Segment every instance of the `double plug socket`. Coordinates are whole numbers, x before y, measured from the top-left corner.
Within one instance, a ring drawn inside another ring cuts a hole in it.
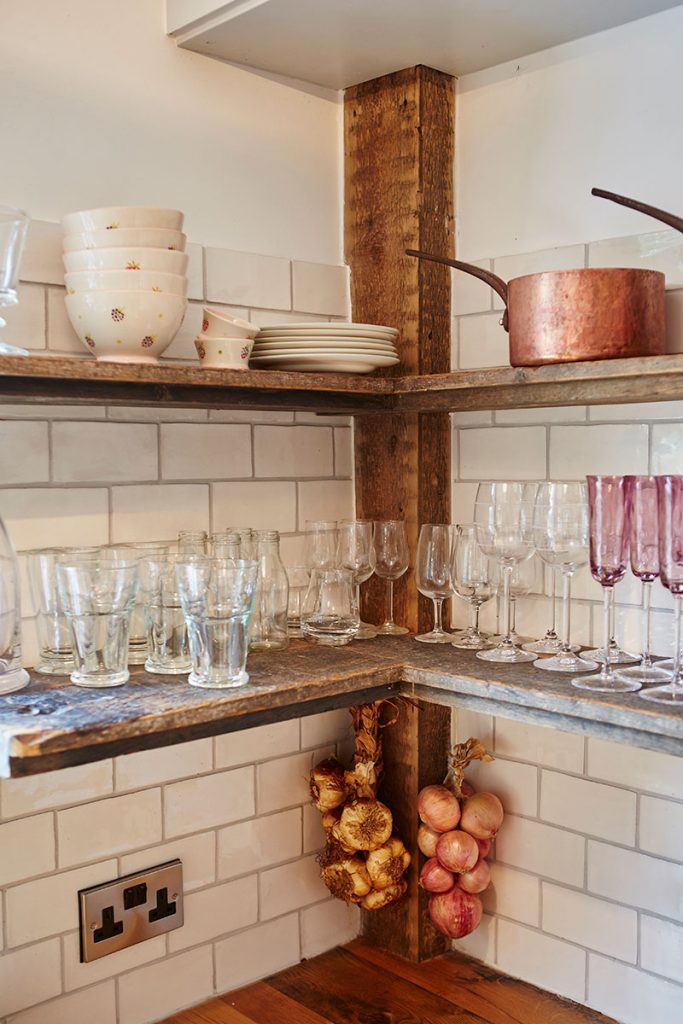
[[[182,867],[180,859],[159,866],[79,891],[81,962],[88,962],[182,926],[184,918],[183,909]]]

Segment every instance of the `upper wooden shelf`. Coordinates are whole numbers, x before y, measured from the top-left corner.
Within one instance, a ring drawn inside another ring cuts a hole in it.
[[[404,411],[433,412],[662,401],[683,398],[683,354],[652,357],[550,365],[533,368],[495,368],[431,375],[382,377],[261,370],[239,371],[201,369],[195,365],[166,363],[155,365],[101,363],[88,359],[41,355],[0,357],[0,401],[125,405],[148,404],[258,410],[278,409],[341,413]]]
[[[75,687],[66,679],[34,677],[26,690],[0,698],[0,776],[21,776],[98,760],[120,754],[248,728],[252,726],[400,694],[445,705],[468,707],[491,714],[535,722],[570,732],[589,734],[659,751],[683,755],[683,708],[649,704],[634,694],[601,694],[575,690],[565,676],[541,672],[527,665],[504,666],[483,662],[470,653],[415,643],[412,638],[381,638],[340,648],[327,648],[296,641],[283,653],[249,655],[249,685],[230,691],[194,689],[183,677],[150,675],[134,667],[129,684],[106,692]]]

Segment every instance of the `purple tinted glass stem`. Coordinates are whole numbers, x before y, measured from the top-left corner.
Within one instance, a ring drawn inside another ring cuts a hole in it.
[[[677,593],[674,598],[675,610],[675,640],[671,686],[675,689],[681,688],[681,694],[683,697],[683,679],[681,675],[683,668],[683,662],[681,656],[681,615],[683,602],[683,598],[681,594]]]

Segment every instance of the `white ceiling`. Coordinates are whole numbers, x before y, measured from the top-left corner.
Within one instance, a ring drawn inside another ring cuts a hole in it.
[[[338,90],[415,64],[424,64],[458,76],[490,67],[680,5],[683,0],[228,0],[167,0],[168,30],[182,46],[213,57]]]

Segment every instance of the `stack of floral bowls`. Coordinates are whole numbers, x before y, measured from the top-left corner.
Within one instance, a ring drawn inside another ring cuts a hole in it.
[[[111,207],[68,214],[63,218],[66,303],[68,316],[78,336],[98,360],[134,363],[156,363],[160,354],[169,346],[181,326],[187,305],[187,256],[185,252],[186,236],[182,233],[183,215],[180,211],[140,207]]]
[[[203,311],[202,331],[194,342],[202,368],[212,368],[246,370],[249,366],[249,359],[257,332],[258,326],[240,318],[231,315],[223,310],[205,307]]]

